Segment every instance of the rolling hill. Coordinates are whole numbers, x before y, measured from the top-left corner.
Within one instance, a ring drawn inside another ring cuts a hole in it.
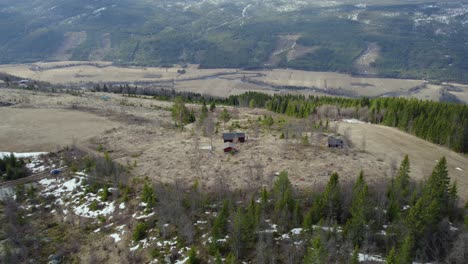
[[[425,1],[376,1],[256,0],[252,1],[204,0],[155,1],[143,0],[130,1],[92,0],[77,1],[65,0],[6,0],[0,3],[0,64],[23,63],[42,61],[86,60],[107,60],[121,65],[162,66],[188,63],[199,64],[201,68],[289,68],[305,70],[342,72],[360,75],[376,75],[382,77],[426,79],[430,80],[468,82],[468,4],[463,1],[445,1],[436,3]]]

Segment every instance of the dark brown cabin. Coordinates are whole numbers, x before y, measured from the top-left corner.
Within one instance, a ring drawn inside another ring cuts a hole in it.
[[[223,147],[223,149],[225,153],[230,152],[237,152],[238,150],[235,144],[230,142],[226,142]]]

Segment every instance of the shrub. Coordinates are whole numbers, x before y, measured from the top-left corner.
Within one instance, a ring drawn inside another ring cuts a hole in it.
[[[98,209],[98,205],[99,205],[97,200],[95,200],[90,204],[89,209],[92,211],[96,211]]]
[[[146,237],[147,232],[147,228],[148,228],[146,223],[138,223],[135,229],[132,237],[134,241],[139,241]]]

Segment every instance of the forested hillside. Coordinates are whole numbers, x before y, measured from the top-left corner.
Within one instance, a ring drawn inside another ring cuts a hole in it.
[[[28,259],[44,260],[52,256],[66,262],[83,260],[83,253],[97,237],[106,246],[96,246],[104,256],[91,254],[95,260],[110,256],[131,263],[169,260],[187,263],[205,263],[209,262],[235,264],[247,261],[255,263],[357,263],[361,260],[404,264],[414,262],[463,263],[465,253],[467,220],[466,209],[459,207],[456,183],[450,183],[445,158],[441,158],[426,182],[418,184],[409,177],[410,161],[406,156],[393,178],[387,182],[370,185],[365,173],[361,171],[353,181],[345,181],[336,173],[330,174],[327,185],[302,193],[291,182],[286,171],[281,172],[271,186],[233,192],[221,187],[204,193],[196,179],[192,187],[152,184],[147,179],[136,178],[132,181],[124,181],[125,166],[114,166],[106,153],[107,159],[86,156],[81,159],[66,161],[73,170],[87,168],[75,179],[40,181],[42,189],[18,192],[16,200],[8,200],[3,206],[6,214],[0,216],[1,227],[6,235],[7,254],[2,255],[2,263],[21,263]],[[79,227],[72,221],[53,220],[61,208],[75,214],[93,215],[90,219],[81,218]],[[98,179],[113,179],[114,189]],[[112,208],[113,214],[105,213],[106,208]],[[100,176],[84,178],[86,174]],[[38,222],[34,214],[44,219]],[[120,205],[118,210],[113,207],[116,203]],[[125,245],[117,248],[114,244]],[[20,217],[23,221],[14,221]]]
[[[467,46],[468,38],[468,7],[463,1],[446,3],[425,3],[421,0],[411,4],[396,1],[386,4],[381,1],[368,1],[364,4],[354,0],[328,1],[243,0],[234,2],[225,0],[211,1],[191,0],[167,1],[124,0],[117,2],[109,0],[94,1],[88,0],[82,2],[51,0],[40,1],[30,0],[5,0],[0,3],[0,64],[24,62],[67,60],[108,60],[122,65],[165,66],[176,64],[195,63],[204,68],[232,67],[239,68],[270,68],[283,67],[321,71],[331,71],[399,78],[418,78],[430,80],[468,82]]]

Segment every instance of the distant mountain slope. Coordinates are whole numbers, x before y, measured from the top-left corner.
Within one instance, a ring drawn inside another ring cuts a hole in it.
[[[0,64],[42,61],[67,60],[106,60],[125,65],[168,65],[176,63],[196,63],[205,68],[231,67],[252,68],[284,67],[308,70],[332,71],[389,77],[414,78],[468,82],[468,4],[458,1],[426,4],[422,1],[394,1],[388,6],[387,1],[249,0],[232,1],[226,0],[164,0],[160,1],[140,0],[84,0],[79,2],[70,0],[5,0],[0,3]]]

